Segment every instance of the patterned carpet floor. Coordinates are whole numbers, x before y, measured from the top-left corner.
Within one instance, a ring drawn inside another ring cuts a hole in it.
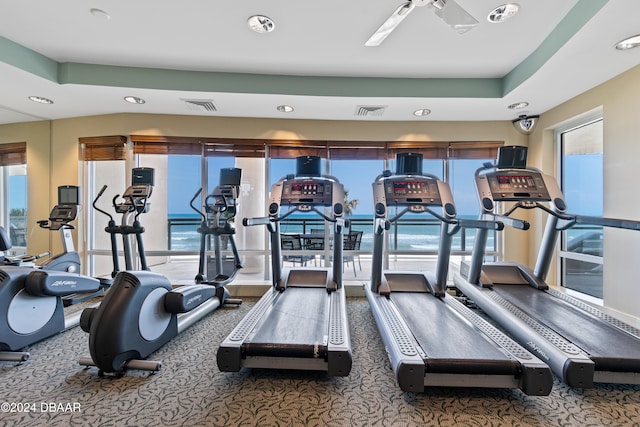
[[[155,375],[133,370],[122,378],[98,377],[96,369],[85,369],[77,364],[78,357],[88,355],[88,335],[76,328],[32,346],[30,359],[21,365],[0,361],[1,404],[0,425],[5,426],[272,426],[579,426],[640,426],[640,386],[601,384],[590,390],[570,389],[556,380],[551,396],[530,398],[517,390],[434,388],[419,394],[402,392],[397,386],[367,302],[365,298],[348,298],[348,308],[353,350],[353,369],[348,377],[332,378],[318,372],[276,371],[263,369],[245,370],[238,373],[220,373],[216,364],[216,347],[256,301],[247,299],[239,308],[227,307],[218,310],[186,331],[153,355],[153,359],[162,361],[163,368]]]

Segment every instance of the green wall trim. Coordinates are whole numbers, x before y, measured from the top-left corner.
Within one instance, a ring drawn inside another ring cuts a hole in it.
[[[0,60],[10,65],[54,82],[58,81],[57,77],[58,63],[55,61],[37,52],[12,41],[4,37],[0,36]]]
[[[535,51],[508,73],[503,79],[503,95],[506,95],[530,78],[581,29],[609,0],[578,0],[576,4]]]
[[[60,63],[59,82],[63,84],[78,84],[172,90],[215,92],[275,94],[318,96],[377,97],[449,97],[490,98],[501,97],[501,79],[447,78],[430,79],[418,78],[390,78],[302,76],[212,72],[206,72],[84,64],[80,63]]]

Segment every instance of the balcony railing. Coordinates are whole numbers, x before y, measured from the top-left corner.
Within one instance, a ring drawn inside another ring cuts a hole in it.
[[[392,224],[389,236],[389,251],[394,252],[414,252],[428,254],[437,254],[440,232],[440,222],[436,219],[412,218],[403,218]],[[200,219],[196,217],[174,217],[168,219],[168,249],[172,250],[176,242],[184,239],[185,232],[193,235],[200,223]],[[309,234],[318,229],[324,229],[325,223],[321,218],[289,217],[281,222],[281,232],[295,234]],[[363,232],[361,251],[371,251],[373,239],[373,218],[355,218],[349,218],[349,230]],[[452,252],[459,254],[470,253],[475,237],[475,231],[462,228],[454,237]],[[495,231],[490,236],[488,241],[487,254],[496,253],[496,246]],[[199,250],[199,240],[191,239],[190,247],[180,249],[187,250]]]

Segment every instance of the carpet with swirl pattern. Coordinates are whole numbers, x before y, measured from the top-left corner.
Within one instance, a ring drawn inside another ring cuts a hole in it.
[[[23,364],[0,362],[1,401],[0,425],[7,426],[262,426],[582,426],[623,426],[640,425],[640,386],[600,384],[589,390],[571,389],[556,380],[551,395],[544,397],[529,397],[517,390],[434,388],[418,394],[402,392],[397,386],[367,302],[365,298],[348,298],[348,308],[353,350],[353,369],[348,377],[332,378],[321,372],[277,371],[263,369],[243,370],[238,373],[221,373],[216,366],[216,347],[256,301],[247,299],[239,308],[227,307],[220,309],[193,326],[153,355],[152,359],[162,361],[163,368],[155,375],[133,370],[122,378],[98,377],[95,369],[84,369],[76,363],[79,357],[88,354],[87,346],[88,336],[78,327],[30,347],[31,358]]]

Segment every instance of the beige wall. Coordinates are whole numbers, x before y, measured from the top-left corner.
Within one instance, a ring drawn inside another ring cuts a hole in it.
[[[640,220],[640,193],[630,185],[640,180],[638,160],[640,156],[640,134],[637,123],[637,114],[640,109],[640,65],[627,72],[541,115],[538,127],[529,139],[530,163],[552,175],[556,175],[556,161],[553,129],[593,111],[601,110],[604,118],[604,216]],[[640,272],[640,234],[616,230],[606,230],[604,239],[604,299],[605,307],[640,318],[640,287],[637,283]],[[529,243],[531,258],[535,257],[539,235]],[[539,214],[536,226],[544,219]],[[553,272],[548,279],[556,279]]]

